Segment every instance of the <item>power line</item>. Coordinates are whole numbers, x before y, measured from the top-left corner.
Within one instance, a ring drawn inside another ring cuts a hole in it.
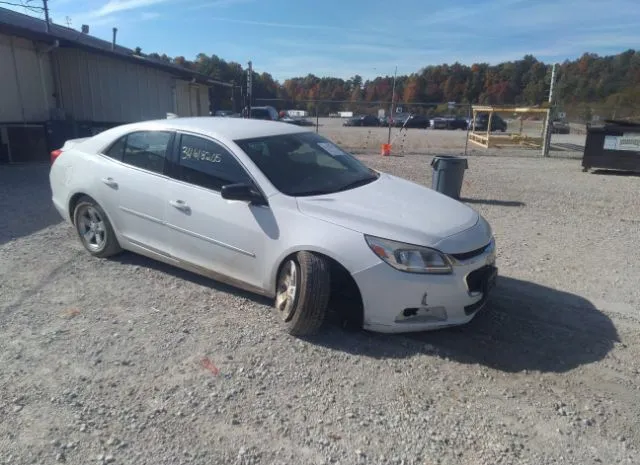
[[[38,6],[30,5],[31,0],[25,0],[27,1],[19,2],[20,3],[5,1],[0,1],[0,4],[11,6],[20,7],[30,10],[34,12],[41,12],[46,10],[46,7],[42,7]],[[46,2],[45,0],[45,4],[46,6]]]

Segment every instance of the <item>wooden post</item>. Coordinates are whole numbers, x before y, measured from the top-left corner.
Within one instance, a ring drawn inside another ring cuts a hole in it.
[[[467,127],[465,145],[465,149],[464,154],[466,158],[467,155],[468,148],[469,134],[469,125],[468,123]],[[469,104],[467,115],[469,118],[471,115],[471,105]]]
[[[520,136],[522,136],[523,130],[523,118],[521,113],[520,118],[520,127],[519,132]]]

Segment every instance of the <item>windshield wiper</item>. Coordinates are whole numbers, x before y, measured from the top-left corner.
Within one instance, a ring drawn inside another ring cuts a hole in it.
[[[337,191],[331,190],[308,190],[310,191],[306,191],[296,192],[289,195],[292,195],[297,197],[300,196],[308,196],[323,195],[330,194],[335,192]]]
[[[364,178],[359,179],[345,185],[337,189],[320,189],[298,192],[289,194],[295,196],[305,196],[326,195],[347,190],[355,188],[364,185],[368,184],[379,178],[379,176],[373,175],[372,176]]]
[[[342,191],[351,189],[365,185],[370,183],[378,179],[378,176],[371,176],[369,177],[360,179],[347,184],[343,186],[339,189],[336,191]]]

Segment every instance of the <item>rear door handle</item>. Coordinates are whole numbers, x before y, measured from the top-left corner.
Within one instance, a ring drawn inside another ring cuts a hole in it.
[[[170,203],[170,205],[179,210],[184,212],[188,212],[190,211],[190,207],[182,200],[172,200],[168,202]]]
[[[102,182],[108,186],[113,188],[117,188],[118,187],[118,183],[112,178],[110,177],[106,177],[108,178],[102,178]]]

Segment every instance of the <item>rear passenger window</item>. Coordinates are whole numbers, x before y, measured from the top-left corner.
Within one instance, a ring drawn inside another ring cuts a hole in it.
[[[179,157],[179,179],[192,184],[218,191],[225,185],[242,182],[250,182],[250,178],[244,169],[231,153],[218,144],[202,138],[189,135],[182,135],[181,139]]]
[[[122,160],[124,163],[157,173],[162,174],[164,170],[165,161],[168,150],[168,146],[171,139],[172,133],[164,131],[141,131],[127,135]]]

